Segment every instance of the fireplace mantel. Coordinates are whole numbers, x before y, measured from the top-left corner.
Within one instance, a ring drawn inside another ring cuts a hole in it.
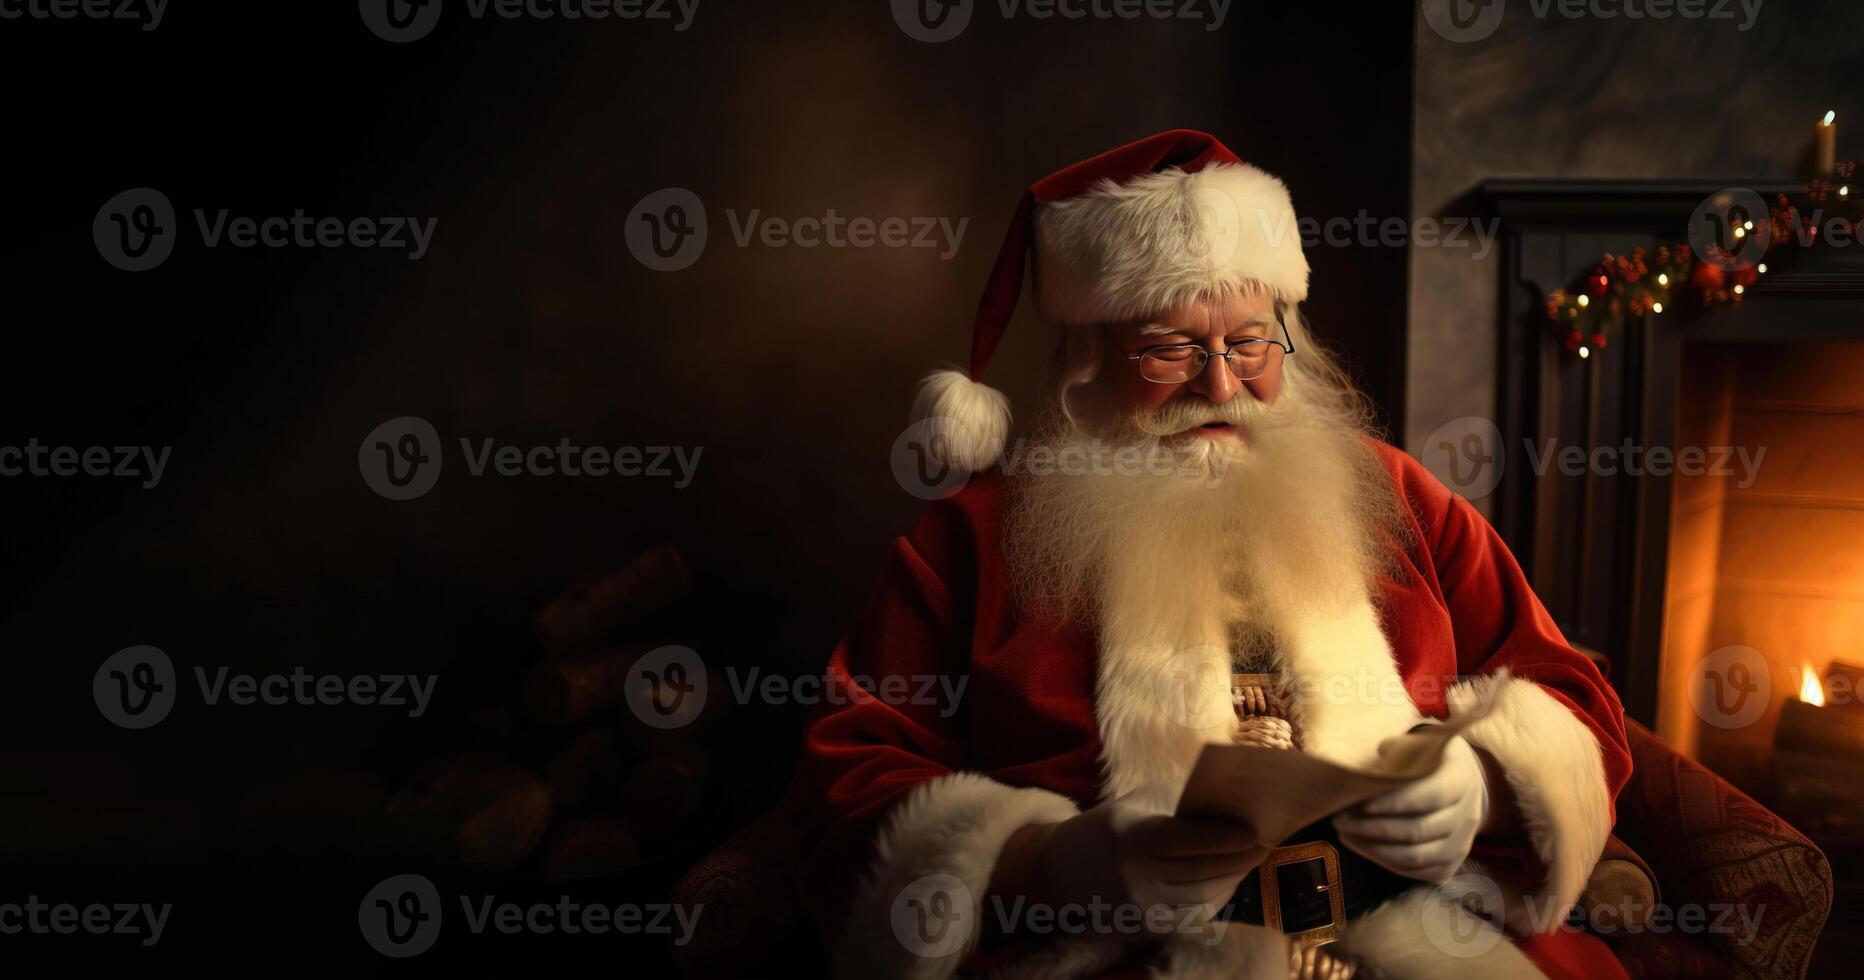
[[[1534,473],[1530,447],[1558,446],[1675,446],[1682,349],[1698,341],[1864,340],[1864,246],[1783,251],[1737,309],[1702,313],[1678,312],[1627,323],[1625,335],[1590,359],[1573,357],[1544,322],[1544,300],[1551,290],[1568,286],[1604,255],[1686,241],[1689,216],[1709,195],[1731,186],[1752,189],[1765,198],[1803,192],[1803,183],[1775,180],[1714,180],[1575,181],[1510,179],[1485,182],[1473,196],[1501,223],[1503,243],[1499,319],[1496,423],[1502,437],[1500,477],[1490,515],[1569,640],[1610,658],[1614,680],[1632,718],[1656,725],[1672,476]]]

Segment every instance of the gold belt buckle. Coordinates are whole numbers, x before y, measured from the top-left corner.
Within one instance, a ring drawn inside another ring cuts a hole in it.
[[[1272,930],[1282,931],[1281,898],[1276,870],[1281,866],[1319,860],[1323,863],[1327,883],[1315,887],[1328,893],[1330,920],[1327,924],[1289,935],[1290,941],[1297,951],[1334,942],[1342,937],[1346,921],[1339,855],[1332,845],[1322,840],[1306,843],[1273,849],[1259,869],[1259,876],[1264,925]]]

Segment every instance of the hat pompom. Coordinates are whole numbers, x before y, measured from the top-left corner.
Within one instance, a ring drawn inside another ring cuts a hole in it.
[[[1005,447],[1012,417],[1010,403],[1004,394],[970,378],[959,370],[943,369],[931,373],[920,384],[915,402],[914,418],[932,423],[933,450],[946,462],[971,472],[979,472],[995,465]]]

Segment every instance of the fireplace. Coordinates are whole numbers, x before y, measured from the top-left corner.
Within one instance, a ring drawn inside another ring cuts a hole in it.
[[[1784,252],[1732,311],[1654,314],[1627,323],[1624,337],[1582,359],[1567,349],[1545,322],[1545,297],[1611,253],[1681,241],[1696,206],[1725,186],[1749,187],[1767,199],[1802,188],[1776,181],[1620,182],[1507,180],[1486,183],[1474,197],[1504,223],[1497,408],[1501,470],[1489,513],[1568,639],[1605,660],[1628,713],[1765,803],[1781,799],[1775,746],[1789,702],[1846,701],[1814,709],[1860,711],[1850,678],[1864,661],[1864,245]],[[1549,445],[1667,450],[1663,466],[1574,473],[1535,458]],[[1787,726],[1809,721],[1814,732],[1843,728],[1795,703]]]
[[[1680,748],[1752,792],[1769,786],[1769,766],[1785,705],[1796,702],[1844,709],[1856,700],[1845,663],[1864,659],[1864,343],[1833,341],[1758,341],[1685,344],[1678,388],[1677,445],[1732,449],[1726,466],[1693,468],[1672,480],[1657,719],[1659,731]]]

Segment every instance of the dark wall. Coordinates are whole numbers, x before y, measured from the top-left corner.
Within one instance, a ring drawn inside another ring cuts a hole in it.
[[[173,446],[163,481],[150,490],[120,479],[3,478],[5,557],[0,560],[0,645],[13,666],[4,721],[10,782],[0,859],[22,867],[135,875],[218,868],[231,852],[321,856],[344,849],[328,829],[246,809],[260,788],[329,772],[373,774],[389,788],[420,761],[483,739],[482,721],[537,654],[529,617],[569,578],[669,540],[691,556],[717,662],[813,670],[861,599],[885,544],[919,506],[893,482],[887,458],[920,375],[966,354],[969,317],[1020,188],[1053,168],[1165,127],[1203,127],[1287,181],[1306,216],[1409,215],[1411,14],[1400,4],[1236,4],[1221,31],[1200,23],[1005,20],[996,4],[981,4],[964,35],[936,46],[907,38],[883,4],[702,2],[691,29],[623,21],[474,21],[450,12],[427,39],[396,46],[369,34],[351,3],[264,5],[235,14],[175,4],[156,31],[115,23],[15,21],[0,29],[0,75],[8,89],[7,370],[0,444]],[[421,720],[372,709],[196,709],[140,734],[105,724],[89,696],[92,673],[110,652],[146,642],[187,670],[439,673],[435,707]],[[1346,353],[1390,420],[1403,419],[1404,252],[1321,247],[1313,252],[1315,329]],[[516,444],[704,447],[690,487],[662,479],[468,478],[459,438]],[[437,218],[431,251],[417,262],[377,248],[203,248],[191,213]],[[728,215],[841,215],[968,220],[955,250],[738,247]],[[117,192],[146,185],[166,194],[186,231],[160,268],[132,275],[105,263],[91,240],[92,217]],[[448,452],[435,489],[396,503],[371,492],[357,469],[364,435],[404,414],[431,421]],[[665,186],[695,191],[711,225],[704,256],[681,272],[649,271],[624,244],[629,210]],[[757,809],[780,787],[796,733],[791,713],[751,711],[744,752],[770,765],[732,770],[723,824]],[[991,377],[1030,408],[1053,336],[1023,315]]]

